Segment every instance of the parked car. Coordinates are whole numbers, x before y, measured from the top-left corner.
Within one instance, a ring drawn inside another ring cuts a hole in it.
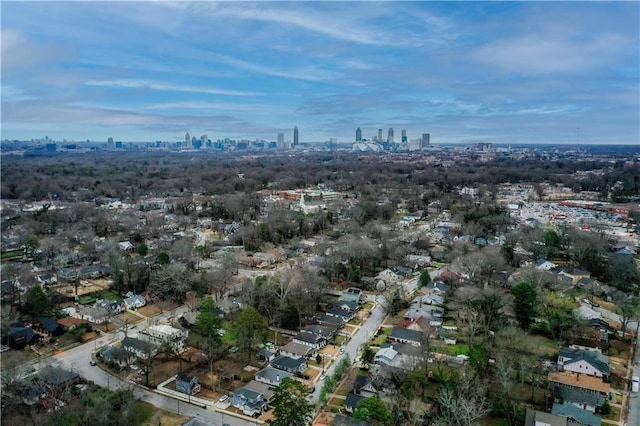
[[[90,364],[91,366],[95,366],[97,365],[95,361],[94,360],[90,360]]]
[[[137,365],[133,364],[131,364],[130,367],[130,369],[135,371],[139,369],[139,367]]]
[[[345,349],[341,347],[339,351],[340,354],[344,354],[345,353]]]
[[[640,391],[640,377],[638,376],[633,376],[632,379],[631,384],[631,388],[632,392],[636,393]]]
[[[229,398],[228,395],[223,395],[219,400],[218,402],[224,402]]]

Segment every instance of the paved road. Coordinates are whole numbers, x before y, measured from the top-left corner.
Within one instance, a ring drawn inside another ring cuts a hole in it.
[[[626,423],[626,425],[631,426],[635,426],[640,425],[640,393],[629,393],[629,411]],[[636,345],[635,358],[633,361],[633,371],[634,371],[632,375],[640,377],[640,331],[639,329],[636,339]],[[634,323],[633,326],[637,331],[637,323]],[[630,390],[630,383],[629,388]]]
[[[216,412],[211,408],[207,409],[160,395],[119,379],[109,374],[98,367],[90,365],[91,355],[94,350],[123,336],[117,336],[121,331],[114,331],[92,342],[87,343],[53,356],[51,360],[54,364],[58,364],[77,372],[84,378],[98,385],[112,390],[119,389],[131,389],[136,397],[157,407],[165,410],[183,415],[196,417],[210,425],[217,426],[227,423],[233,426],[241,426],[254,425],[254,423]],[[174,312],[168,311],[157,316],[137,324],[136,330],[150,324],[167,321],[174,314],[177,318],[189,309],[183,305]]]

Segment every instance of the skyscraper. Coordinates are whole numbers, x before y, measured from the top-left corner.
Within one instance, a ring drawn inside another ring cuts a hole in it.
[[[299,142],[299,132],[297,126],[294,127],[293,136],[293,147],[294,147],[298,146]]]
[[[284,146],[284,133],[281,133],[281,132],[277,134],[277,147],[279,148],[283,148]]]
[[[355,138],[356,142],[361,142],[362,140],[362,132],[360,128],[359,127],[356,129]]]
[[[190,145],[191,147],[191,137],[189,133],[187,132],[185,136],[185,146],[189,147]]]
[[[389,128],[388,133],[388,135],[387,142],[392,143],[394,142],[394,132],[393,128]]]
[[[109,150],[113,150],[115,148],[114,139],[111,137],[109,137],[107,142],[108,148]]]
[[[401,132],[401,141],[402,143],[406,143],[408,142],[406,130],[404,128]]]
[[[381,142],[382,140],[382,129],[378,129],[378,142]]]
[[[423,133],[422,136],[420,147],[420,149],[423,149],[429,147],[430,143],[430,134],[428,133]]]

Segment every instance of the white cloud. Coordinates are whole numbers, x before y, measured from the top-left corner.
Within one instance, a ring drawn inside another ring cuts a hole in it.
[[[97,86],[119,88],[146,89],[161,91],[184,92],[231,96],[259,96],[263,93],[257,92],[232,90],[191,86],[168,84],[146,80],[124,79],[115,79],[111,80],[90,80],[84,83],[88,86]]]

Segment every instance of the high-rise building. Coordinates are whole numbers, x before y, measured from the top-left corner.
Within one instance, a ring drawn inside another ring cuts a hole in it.
[[[378,142],[382,142],[382,129],[378,129]]]
[[[401,131],[401,141],[402,143],[406,143],[408,142],[406,130],[404,129],[402,130]]]
[[[185,136],[185,146],[189,147],[190,145],[191,147],[191,137],[189,133],[187,132]]]
[[[277,147],[279,148],[283,148],[284,146],[284,133],[278,133],[277,136]]]
[[[107,143],[108,149],[111,150],[115,149],[114,139],[111,137],[109,137]]]
[[[298,146],[299,142],[299,132],[297,126],[294,127],[293,136],[293,146],[296,147]]]
[[[422,136],[420,147],[420,149],[424,149],[430,146],[430,134],[428,133],[423,133]]]
[[[200,139],[201,142],[201,146],[205,146],[208,138],[209,137],[205,134],[203,134]]]
[[[360,128],[359,127],[356,129],[355,138],[356,142],[361,142],[362,140],[362,132]]]
[[[392,143],[394,142],[394,132],[393,128],[389,128],[388,133],[388,135],[387,142]]]

